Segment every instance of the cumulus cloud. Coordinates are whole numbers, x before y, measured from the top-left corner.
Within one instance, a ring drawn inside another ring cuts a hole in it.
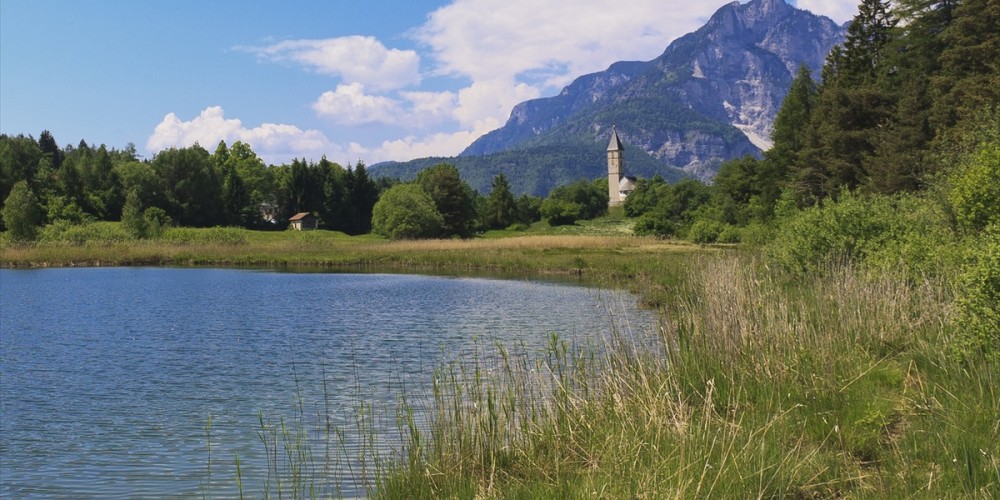
[[[303,65],[321,73],[337,76],[347,83],[359,83],[369,88],[385,90],[403,88],[420,82],[419,64],[421,59],[415,51],[409,50],[388,49],[376,38],[368,36],[349,36],[326,39],[287,40],[263,47],[239,47],[264,59],[275,61],[290,61]]]
[[[491,80],[477,81],[458,92],[458,106],[454,111],[454,117],[460,125],[466,128],[474,127],[479,129],[487,127],[491,130],[503,124],[509,115],[512,108],[518,103],[539,97],[541,93],[538,88],[523,83],[519,83],[497,79]]]
[[[436,133],[420,138],[409,136],[401,139],[384,141],[380,147],[369,152],[370,157],[372,162],[391,160],[404,161],[409,159],[436,156],[457,156],[477,138],[493,128],[466,130],[450,133]]]
[[[826,16],[840,24],[850,21],[857,13],[860,0],[797,0],[795,3],[798,8],[806,10],[818,15]]]
[[[334,91],[324,92],[313,105],[313,109],[321,116],[329,117],[340,124],[355,125],[370,123],[392,123],[398,120],[402,112],[398,103],[392,99],[384,96],[366,94],[363,85],[356,83],[338,85]]]
[[[425,24],[416,31],[416,38],[429,46],[441,73],[471,77],[473,81],[494,80],[520,81],[549,88],[563,86],[576,76],[604,69],[616,60],[649,60],[659,55],[671,40],[700,26],[719,6],[709,2],[665,2],[661,0],[636,0],[616,3],[610,8],[606,0],[576,0],[569,8],[563,0],[456,0],[432,13]]]
[[[278,163],[286,161],[294,157],[318,158],[325,154],[332,156],[342,154],[344,149],[330,141],[322,132],[315,130],[303,130],[293,125],[265,123],[253,128],[244,127],[240,119],[226,119],[224,110],[217,105],[205,109],[196,117],[188,121],[181,120],[175,113],[168,113],[147,140],[147,149],[154,153],[172,147],[188,147],[198,143],[211,151],[219,141],[225,141],[229,144],[239,141],[249,144],[265,161]]]

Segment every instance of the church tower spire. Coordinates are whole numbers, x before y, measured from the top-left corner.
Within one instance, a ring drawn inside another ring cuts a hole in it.
[[[621,205],[622,201],[619,187],[623,173],[623,154],[624,148],[614,125],[607,150],[608,172],[609,206],[616,206]]]

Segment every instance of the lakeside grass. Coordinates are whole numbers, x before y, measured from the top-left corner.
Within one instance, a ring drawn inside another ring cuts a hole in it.
[[[490,498],[795,498],[870,497],[995,498],[1000,492],[1000,371],[995,360],[953,358],[948,347],[956,335],[946,291],[934,282],[908,283],[844,268],[831,269],[821,277],[794,281],[768,270],[763,263],[741,254],[683,256],[690,270],[661,310],[664,320],[660,348],[649,349],[625,332],[612,332],[607,353],[573,352],[554,344],[547,359],[535,365],[505,353],[502,367],[478,367],[451,375],[434,392],[435,405],[428,431],[410,423],[406,460],[382,476],[378,496],[389,498],[485,497]],[[479,372],[501,373],[500,379],[484,381]]]
[[[404,447],[389,457],[370,449],[372,496],[387,498],[574,498],[919,497],[942,498],[997,498],[1000,494],[1000,368],[996,358],[955,357],[953,346],[960,331],[946,282],[905,279],[837,265],[811,276],[784,274],[748,252],[707,250],[693,245],[619,235],[579,224],[558,235],[550,227],[495,233],[481,239],[391,242],[373,237],[350,237],[337,233],[254,233],[237,230],[177,230],[158,242],[101,241],[40,243],[32,247],[0,246],[0,261],[6,266],[107,264],[301,266],[335,269],[394,269],[417,272],[504,272],[579,275],[599,285],[628,287],[662,317],[661,332],[609,332],[603,350],[575,350],[554,338],[546,356],[534,360],[512,346],[500,346],[465,367],[441,366],[431,394],[432,409],[422,415],[403,401],[396,416]],[[309,461],[297,439],[287,439],[285,461],[274,460],[275,475]],[[286,489],[313,496],[316,479],[305,475]]]

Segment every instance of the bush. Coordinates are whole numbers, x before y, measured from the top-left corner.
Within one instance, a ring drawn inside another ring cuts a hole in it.
[[[540,208],[541,216],[547,220],[552,226],[573,224],[577,220],[588,220],[604,215],[607,211],[609,201],[606,180],[600,179],[594,181],[582,180],[572,184],[555,188],[543,202]]]
[[[655,236],[667,238],[676,235],[678,229],[677,225],[669,219],[658,216],[652,213],[648,213],[641,216],[637,219],[633,229],[636,235]]]
[[[418,185],[414,184],[400,184],[390,188],[383,193],[373,210],[372,229],[374,233],[393,239],[407,239],[432,238],[440,235],[444,224],[443,216],[439,213],[431,196]]]
[[[720,243],[727,243],[731,244],[740,243],[743,237],[743,230],[732,225],[726,224],[723,227],[718,236],[717,241]]]
[[[1000,144],[983,143],[976,151],[962,159],[951,176],[952,186],[949,196],[959,227],[968,232],[983,231],[989,224],[1000,223]]]
[[[968,260],[959,279],[959,284],[956,291],[958,296],[956,301],[960,314],[964,341],[961,347],[965,354],[979,352],[995,357],[1000,355],[1000,224],[993,224],[988,227],[983,235],[970,247]]]
[[[850,260],[871,267],[888,271],[901,271],[905,274],[936,274],[954,265],[959,255],[954,237],[947,229],[946,216],[938,205],[926,199],[911,195],[888,196],[878,195],[864,197],[846,193],[837,201],[828,200],[823,206],[811,207],[792,213],[780,221],[774,240],[766,248],[779,264],[792,271],[809,272],[825,268],[831,261]]]
[[[692,241],[699,244],[704,244],[713,243],[717,241],[720,234],[725,227],[722,223],[714,220],[704,219],[698,219],[691,227],[688,233],[688,238]]]
[[[543,201],[540,208],[541,216],[552,226],[567,225],[574,224],[581,214],[581,209],[580,205],[574,202],[550,197]]]

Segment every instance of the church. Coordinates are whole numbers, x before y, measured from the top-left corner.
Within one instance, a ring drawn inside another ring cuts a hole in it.
[[[635,190],[636,184],[636,177],[624,176],[623,161],[624,148],[615,128],[617,127],[613,127],[611,138],[607,150],[608,172],[609,207],[613,207],[622,205],[629,194]]]

